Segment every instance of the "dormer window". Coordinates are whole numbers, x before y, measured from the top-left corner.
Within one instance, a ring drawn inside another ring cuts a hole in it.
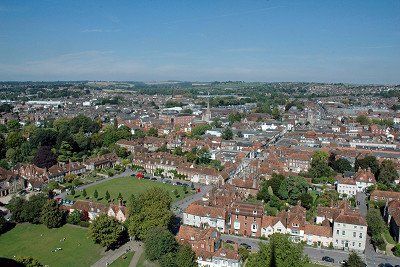
[[[257,210],[253,210],[253,215],[257,215]]]
[[[237,207],[236,210],[237,214],[239,211],[239,209]]]

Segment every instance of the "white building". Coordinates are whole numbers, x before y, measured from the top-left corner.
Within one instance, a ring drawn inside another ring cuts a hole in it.
[[[360,213],[356,212],[346,212],[341,214],[335,219],[333,229],[333,243],[334,247],[338,249],[351,250],[364,251],[366,242],[367,230],[367,225],[365,220]]]
[[[337,192],[341,195],[339,196],[343,196],[345,195],[349,197],[355,196],[358,191],[357,188],[356,181],[350,178],[342,178],[337,181]]]
[[[211,227],[216,228],[219,232],[224,233],[225,229],[227,214],[226,210],[223,208],[215,207],[204,205],[200,202],[194,202],[187,207],[183,214],[183,224],[197,227],[206,228]]]

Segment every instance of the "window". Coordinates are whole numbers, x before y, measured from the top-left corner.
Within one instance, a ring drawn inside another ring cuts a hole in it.
[[[359,238],[362,238],[362,233],[360,233],[359,236]]]
[[[359,243],[359,247],[361,247],[361,243]]]
[[[356,237],[356,232],[353,232],[353,237]]]
[[[254,209],[253,214],[256,215],[257,213],[256,209],[255,211]]]
[[[352,242],[352,246],[354,247],[355,246],[355,242]]]
[[[345,235],[345,231],[343,229],[342,234],[343,235]]]
[[[339,230],[337,230],[337,234],[339,235]]]

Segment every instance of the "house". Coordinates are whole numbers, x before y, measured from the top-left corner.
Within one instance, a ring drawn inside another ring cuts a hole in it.
[[[359,212],[353,211],[344,211],[337,216],[334,221],[333,228],[333,246],[338,249],[350,250],[363,251],[365,250],[367,231],[367,225],[365,220],[363,216]]]
[[[316,225],[306,224],[304,230],[304,240],[308,245],[312,245],[316,244],[319,248],[321,246],[328,247],[333,243],[332,232],[332,227],[331,227],[327,225]]]
[[[125,222],[125,221],[127,217],[127,212],[126,207],[122,205],[122,203],[118,204],[120,205],[110,204],[110,205],[108,209],[107,214],[110,217],[112,217],[121,222]]]
[[[264,215],[262,219],[262,223],[261,234],[262,237],[267,237],[273,234],[274,233],[279,233],[286,234],[286,227],[283,223],[278,217],[274,216],[268,216]]]
[[[220,234],[217,230],[213,228],[203,229],[185,225],[181,225],[178,233],[176,237],[177,241],[182,244],[188,244],[196,254],[198,266],[211,267],[218,267],[222,266],[227,267],[240,267],[242,263],[239,255],[237,249],[237,245],[233,250],[222,248]]]
[[[359,169],[356,174],[355,173],[354,179],[356,182],[357,188],[357,192],[363,192],[370,186],[376,184],[376,180],[374,174],[372,173],[370,168],[369,168],[366,170],[359,168]]]
[[[351,178],[346,178],[342,177],[337,180],[337,184],[336,187],[337,191],[340,195],[341,197],[346,196],[350,197],[355,196],[358,191],[358,188],[355,180]]]
[[[89,159],[84,162],[84,164],[87,170],[93,170],[101,168],[114,167],[114,166],[119,160],[118,156],[114,153],[110,153]]]
[[[232,206],[230,212],[230,226],[229,233],[232,234],[253,237],[261,237],[262,220],[264,213],[264,209],[262,204],[254,204],[242,202],[235,202]]]
[[[83,216],[88,218],[89,222],[93,220],[102,214],[106,214],[110,217],[112,217],[121,222],[125,221],[127,217],[127,212],[126,207],[119,203],[119,205],[114,204],[106,205],[101,203],[83,200],[77,200],[73,205],[66,208],[71,212],[75,210],[78,210],[83,213]]]
[[[19,175],[13,172],[0,167],[0,197],[4,197],[10,194],[16,193],[21,190],[25,188],[24,181]]]
[[[197,201],[192,203],[187,207],[183,213],[183,224],[198,227],[205,228],[212,227],[216,229],[223,234],[225,232],[225,228],[227,217],[227,212],[225,208],[221,207],[217,207],[211,206],[206,203],[201,201]]]
[[[370,200],[373,201],[378,202],[376,201],[381,201],[386,203],[391,201],[394,200],[400,200],[400,192],[388,191],[375,190],[371,192],[370,196]]]

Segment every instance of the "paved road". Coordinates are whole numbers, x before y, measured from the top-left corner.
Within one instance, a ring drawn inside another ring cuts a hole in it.
[[[128,251],[135,251],[135,255],[137,250],[138,251],[139,251],[141,255],[140,248],[141,250],[141,242],[134,241],[130,241],[115,250],[110,250],[105,252],[105,254],[102,258],[92,265],[92,267],[103,267],[107,266],[116,260]]]
[[[202,199],[212,188],[212,186],[210,185],[200,185],[200,192],[197,193],[193,195],[191,195],[185,198],[174,203],[173,202],[172,209],[173,211],[176,216],[181,217],[183,212],[190,204],[194,202]]]
[[[133,267],[137,266],[138,260],[139,262],[140,257],[144,251],[143,243],[139,242],[137,242],[137,245],[134,250],[135,250],[135,253],[130,262],[129,267]]]
[[[366,262],[368,266],[377,266],[381,263],[391,263],[393,266],[397,264],[400,264],[400,258],[379,254],[375,251],[373,246],[371,242],[370,236],[367,236],[367,240],[365,252],[364,253]],[[365,193],[357,193],[356,198],[357,201],[359,201],[360,205],[358,205],[361,214],[365,217],[367,213],[367,208],[366,197],[367,197]]]

